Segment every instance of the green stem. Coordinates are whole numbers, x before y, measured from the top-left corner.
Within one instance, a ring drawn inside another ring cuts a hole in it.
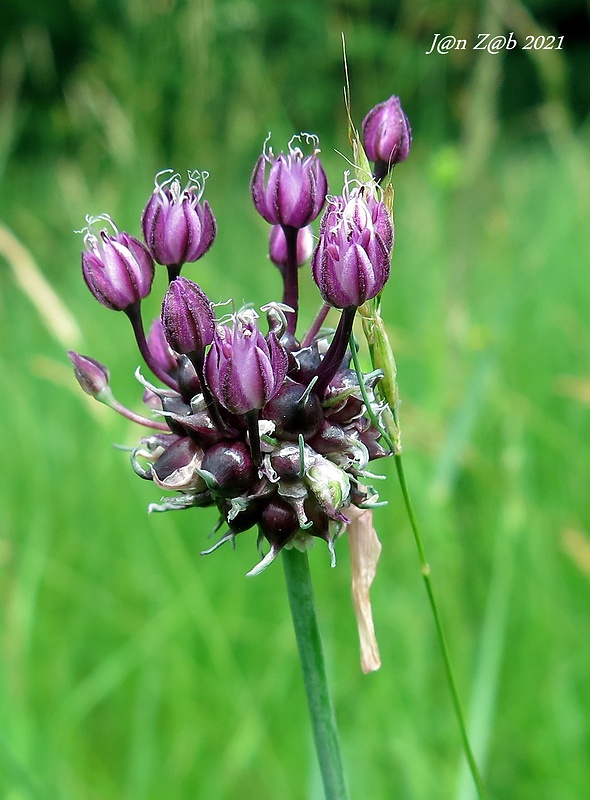
[[[476,761],[470,744],[458,691],[455,681],[447,644],[430,577],[430,567],[427,561],[422,538],[411,501],[404,473],[401,455],[397,453],[394,457],[398,478],[406,509],[418,551],[422,574],[431,610],[433,616],[447,680],[465,754],[476,789],[479,800],[485,800],[485,791]]]
[[[348,796],[342,763],[336,721],[328,687],[322,644],[316,613],[307,553],[293,549],[283,551],[283,563],[291,612],[302,668],[305,687],[312,724],[317,755],[323,782],[326,800],[346,800]]]

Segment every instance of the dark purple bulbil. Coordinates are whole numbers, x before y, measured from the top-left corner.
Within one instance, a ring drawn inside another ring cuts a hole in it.
[[[326,200],[327,180],[315,148],[311,156],[290,145],[288,153],[263,152],[255,167],[250,186],[255,208],[271,225],[270,254],[283,276],[283,300],[263,306],[268,332],[261,331],[258,313],[249,305],[217,319],[213,303],[198,284],[179,276],[181,264],[199,259],[210,247],[216,235],[216,220],[202,197],[205,173],[189,173],[189,183],[183,190],[175,173],[159,183],[142,213],[142,225],[146,244],[117,229],[107,216],[87,220],[82,267],[90,291],[104,306],[127,312],[143,359],[165,388],[154,385],[138,374],[145,389],[144,400],[154,418],[140,417],[114,401],[112,406],[154,431],[132,451],[131,462],[135,473],[171,493],[149,510],[164,511],[216,505],[226,531],[206,553],[258,525],[259,542],[266,540],[270,549],[249,574],[257,574],[274,560],[283,547],[306,547],[316,537],[327,542],[334,561],[334,542],[350,522],[350,506],[371,507],[378,495],[364,483],[368,461],[388,455],[376,422],[384,407],[376,391],[379,372],[360,377],[365,385],[362,393],[358,374],[350,368],[350,341],[356,309],[381,292],[387,279],[394,236],[390,215],[374,182],[352,187],[347,178],[342,195],[330,198],[319,228],[319,240],[312,258],[312,274],[325,303],[309,331],[300,337],[297,332],[299,292],[297,267],[309,257],[313,233],[308,226],[320,213]],[[145,336],[139,304],[151,291],[155,260],[168,267],[169,284],[159,316]],[[364,126],[369,157],[382,158],[395,102],[368,114]],[[83,389],[96,397],[108,390],[108,369],[93,359],[73,353],[71,359]],[[330,306],[343,309],[336,331],[322,328]],[[113,232],[93,230],[99,220],[111,224]],[[401,143],[394,155],[399,162],[407,153]]]

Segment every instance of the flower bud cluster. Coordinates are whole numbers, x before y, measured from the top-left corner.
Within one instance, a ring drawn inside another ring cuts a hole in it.
[[[249,305],[218,318],[215,304],[197,283],[179,274],[184,265],[204,257],[216,237],[217,224],[208,203],[202,199],[206,173],[191,172],[185,188],[171,169],[159,174],[142,216],[143,243],[128,233],[120,233],[108,217],[87,218],[82,274],[94,297],[105,307],[127,313],[142,356],[163,387],[136,375],[145,388],[144,402],[153,416],[139,416],[110,397],[110,406],[152,430],[133,451],[130,463],[137,474],[173,494],[150,506],[152,512],[215,505],[226,530],[209,552],[255,526],[269,547],[250,575],[263,570],[284,547],[305,547],[318,538],[326,541],[334,559],[334,541],[350,522],[349,507],[372,507],[378,495],[366,482],[368,462],[389,454],[381,439],[380,415],[385,410],[376,390],[380,372],[363,375],[352,369],[349,345],[356,308],[380,293],[389,277],[393,235],[392,221],[375,182],[352,186],[348,179],[340,196],[327,196],[327,182],[315,138],[302,133],[299,142],[312,143],[313,153],[307,156],[291,141],[288,154],[263,151],[253,171],[251,191],[255,208],[270,225],[270,255],[284,279],[284,300],[263,306],[268,330],[261,330],[259,314]],[[326,305],[344,310],[332,336],[320,332],[326,309],[303,337],[297,336],[298,268],[311,257],[312,276]],[[81,387],[97,399],[110,391],[108,370],[93,358],[70,354]],[[169,283],[158,318],[145,336],[139,305],[152,289],[155,262],[167,267]],[[311,225],[327,201],[314,253]],[[96,232],[99,220],[110,227]]]

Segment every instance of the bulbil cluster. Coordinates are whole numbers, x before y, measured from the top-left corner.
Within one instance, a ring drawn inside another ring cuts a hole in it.
[[[357,308],[380,293],[389,276],[393,237],[392,220],[382,199],[378,176],[360,185],[347,178],[341,195],[330,196],[315,137],[304,134],[291,140],[288,151],[275,156],[266,146],[254,169],[250,187],[255,208],[270,225],[269,254],[283,277],[283,297],[257,311],[249,306],[225,313],[227,305],[211,300],[198,284],[180,274],[185,263],[198,261],[212,246],[218,227],[208,203],[202,200],[207,173],[192,172],[183,189],[179,176],[169,169],[159,174],[142,216],[143,241],[118,230],[107,215],[87,219],[81,271],[91,292],[102,305],[128,315],[141,355],[161,386],[136,373],[144,388],[145,415],[137,414],[113,399],[107,369],[93,358],[70,352],[76,376],[85,391],[150,430],[130,455],[134,472],[173,494],[150,506],[152,512],[217,505],[224,532],[207,553],[256,526],[262,559],[248,574],[256,574],[270,564],[284,546],[306,547],[315,537],[326,541],[334,558],[334,541],[350,521],[346,509],[372,507],[378,494],[367,484],[369,462],[389,453],[380,441],[378,419],[383,409],[374,391],[380,374],[359,375],[351,366],[352,329]],[[299,268],[311,257],[312,275],[324,302],[308,332],[298,334]],[[367,116],[374,141],[398,135],[400,160],[407,155],[409,126],[401,126],[387,104],[381,104]],[[140,304],[152,289],[155,262],[168,268],[168,285],[159,316],[145,334]],[[336,330],[326,334],[322,326],[331,307],[342,310]],[[311,224],[325,208],[315,249]],[[383,117],[380,128],[374,120],[378,113]],[[394,118],[393,132],[383,132]]]

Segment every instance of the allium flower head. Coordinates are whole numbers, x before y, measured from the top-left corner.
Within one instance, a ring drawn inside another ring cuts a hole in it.
[[[142,227],[145,240],[154,258],[158,263],[168,266],[197,261],[209,250],[215,238],[216,232],[216,221],[207,201],[201,202],[206,180],[208,176],[207,172],[190,171],[188,175],[188,183],[182,188],[179,174],[168,169],[156,174],[155,189],[144,210],[142,218]]]
[[[235,414],[243,414],[263,407],[279,389],[286,377],[288,362],[287,354],[273,332],[264,337],[258,328],[257,315],[252,309],[243,309],[232,316],[231,325],[223,324],[218,326],[212,345],[205,358],[205,377],[210,391],[223,407]]]
[[[370,161],[381,162],[385,165],[385,175],[393,165],[405,160],[408,156],[412,140],[412,134],[409,121],[401,106],[400,98],[394,95],[387,100],[376,105],[367,115],[363,121],[362,128],[365,151]]]
[[[82,270],[84,279],[91,292],[102,305],[114,310],[124,310],[146,297],[150,292],[154,274],[154,266],[152,258],[144,244],[130,234],[118,231],[108,214],[95,217],[86,216],[87,227],[83,229],[85,249],[82,253]],[[97,232],[94,226],[99,222],[105,222],[112,228],[112,234],[105,228]]]
[[[356,187],[351,189],[346,185],[342,196],[331,197],[321,221],[319,241],[311,261],[312,274],[325,302],[337,308],[358,307],[381,291],[389,276],[393,230],[389,214],[384,204],[374,198],[367,187]]]
[[[254,168],[250,186],[255,208],[269,224],[302,228],[312,222],[319,214],[324,204],[327,191],[327,178],[318,156],[317,138],[309,134],[301,134],[290,141],[288,154],[281,152],[276,158],[270,148],[267,152],[265,147]],[[303,139],[314,147],[311,155],[305,157],[300,147],[293,142]]]

